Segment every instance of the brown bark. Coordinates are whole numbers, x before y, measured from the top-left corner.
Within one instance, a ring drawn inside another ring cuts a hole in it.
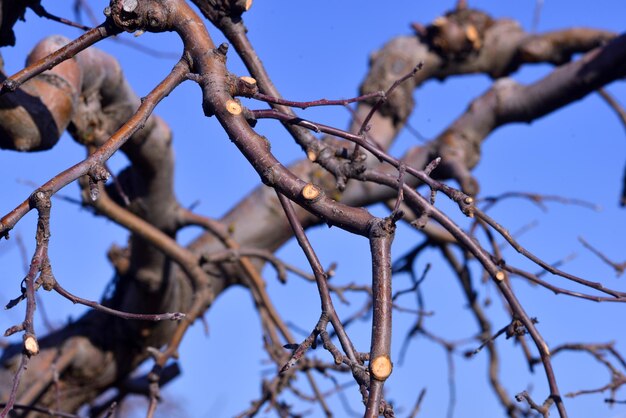
[[[395,197],[399,189],[406,191],[405,203],[417,215],[426,214],[441,224],[452,237],[484,264],[511,307],[537,343],[550,385],[550,394],[561,416],[566,416],[551,368],[547,347],[511,291],[496,260],[410,188],[425,182],[416,175],[398,186],[397,171],[402,164],[421,171],[436,157],[443,157],[432,178],[457,180],[463,192],[450,192],[465,213],[473,216],[471,198],[479,189],[471,171],[481,159],[481,143],[498,127],[511,122],[529,122],[575,101],[626,74],[626,37],[599,30],[571,29],[541,35],[527,34],[513,21],[492,19],[484,13],[462,7],[425,27],[415,26],[416,35],[393,39],[373,56],[361,92],[383,91],[422,61],[424,68],[392,92],[371,121],[367,135],[376,141],[378,149],[387,150],[413,110],[413,91],[427,80],[480,72],[499,79],[492,88],[471,104],[466,112],[432,142],[409,151],[402,160],[381,166],[373,144],[364,161],[342,157],[341,148],[355,149],[345,139],[319,141],[293,120],[295,113],[283,105],[273,106],[287,115],[285,126],[310,157],[287,168],[271,154],[267,141],[254,131],[237,99],[237,78],[227,71],[223,47],[215,47],[202,22],[183,0],[112,1],[109,24],[124,30],[177,31],[187,52],[170,77],[142,103],[125,80],[117,62],[110,56],[92,47],[22,85],[15,93],[2,95],[0,148],[34,151],[51,148],[65,129],[90,150],[90,158],[38,189],[50,193],[83,176],[84,201],[131,232],[128,252],[117,253],[118,280],[114,294],[102,304],[127,312],[187,312],[183,323],[127,321],[95,311],[39,341],[40,354],[31,358],[16,403],[55,406],[55,394],[51,387],[53,361],[63,386],[63,411],[75,411],[112,387],[124,388],[130,373],[151,354],[146,348],[170,346],[155,358],[160,367],[175,350],[187,327],[230,286],[240,284],[255,288],[245,277],[254,275],[251,262],[202,263],[203,258],[223,249],[252,248],[274,251],[294,235],[284,217],[276,191],[302,207],[295,212],[303,228],[322,222],[371,239],[373,262],[374,327],[369,357],[368,417],[387,411],[382,394],[383,384],[391,371],[390,354],[391,313],[390,244],[394,222],[375,218],[363,207]],[[265,184],[236,205],[219,221],[230,229],[229,242],[207,231],[186,248],[175,243],[177,231],[191,222],[178,203],[173,188],[174,163],[170,130],[160,118],[150,115],[155,103],[180,83],[189,72],[202,89],[206,116],[215,116]],[[280,97],[247,40],[241,15],[250,5],[246,2],[197,2],[202,12],[227,35],[243,59],[265,95]],[[546,78],[526,87],[503,78],[526,63],[547,62],[560,66]],[[127,155],[132,165],[118,176],[117,183],[105,190],[101,185],[105,160],[118,148]],[[19,364],[21,344],[5,349],[0,380],[4,398]],[[0,235],[5,235],[33,206],[29,199],[0,221]],[[377,102],[373,99],[358,105],[350,132],[357,135],[362,121]],[[30,56],[33,62],[58,48],[65,41],[54,37],[42,43]],[[256,303],[276,328],[280,330],[257,280]],[[365,362],[345,345],[351,367]],[[446,193],[450,190],[434,182],[428,186]],[[499,395],[510,414],[514,413],[504,394]],[[569,62],[573,53],[587,53],[577,61]],[[313,161],[329,171],[322,175]],[[492,381],[498,367],[491,363]],[[139,108],[136,118],[127,120]]]

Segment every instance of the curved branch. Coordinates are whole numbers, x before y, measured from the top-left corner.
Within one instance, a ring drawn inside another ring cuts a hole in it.
[[[136,112],[105,144],[83,161],[57,175],[38,189],[47,192],[53,195],[67,185],[82,176],[87,174],[96,167],[101,166],[138,130],[142,127],[160,100],[167,96],[171,91],[185,79],[189,67],[185,61],[180,61],[173,69],[171,73],[145,98]],[[21,204],[0,220],[0,237],[6,236],[19,220],[32,209],[28,199]]]

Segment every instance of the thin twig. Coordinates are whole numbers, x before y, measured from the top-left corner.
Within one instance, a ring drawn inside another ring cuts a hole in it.
[[[515,250],[533,262],[551,273],[562,277],[572,281],[594,289],[612,296],[616,298],[621,298],[626,297],[626,293],[613,290],[606,288],[599,282],[592,282],[562,271],[552,266],[539,258],[518,243],[507,230],[481,210],[475,209],[475,215],[483,220],[499,233]]]
[[[65,18],[59,17],[50,13],[39,3],[32,2],[28,5],[39,17],[43,17],[48,19],[54,21],[73,27],[86,31],[93,29],[91,27],[80,24],[72,21]]]
[[[5,418],[13,408],[16,398],[17,392],[22,375],[25,371],[27,367],[29,360],[29,356],[26,354],[22,354],[19,366],[14,376],[10,394],[8,399],[4,406],[3,410],[0,413],[0,418]]]
[[[369,130],[369,123],[374,114],[377,112],[380,107],[390,96],[394,90],[404,82],[412,77],[423,67],[423,63],[419,62],[413,69],[413,70],[395,81],[378,101],[373,105],[368,113],[362,122],[357,134],[357,136],[363,136],[363,134]],[[357,142],[352,153],[352,157],[355,159],[359,152],[359,145]]]
[[[35,405],[31,405],[13,404],[13,410],[19,410],[37,412],[53,417],[66,418],[80,418],[80,416],[73,414],[64,412],[57,410],[47,408],[39,407]],[[0,407],[5,407],[7,404],[0,403]]]
[[[86,32],[78,38],[51,54],[34,63],[4,80],[0,89],[0,95],[17,90],[23,83],[47,70],[52,68],[62,62],[75,56],[81,51],[101,40],[113,35],[120,33],[119,29],[106,22]]]
[[[496,196],[490,196],[477,199],[478,202],[486,202],[487,204],[482,208],[485,212],[497,203],[503,200],[511,198],[522,198],[527,199],[538,206],[544,211],[547,211],[547,207],[542,203],[551,201],[567,205],[575,205],[587,208],[595,211],[599,211],[603,208],[595,204],[581,199],[569,198],[557,195],[545,195],[536,193],[520,192],[514,192],[506,192]]]
[[[74,295],[66,290],[55,280],[52,287],[57,293],[75,304],[80,304],[105,313],[119,317],[124,319],[133,320],[158,321],[163,321],[167,320],[176,321],[180,320],[185,317],[185,313],[178,312],[158,314],[140,314],[120,311],[103,305],[97,302],[88,300]]]
[[[185,76],[189,71],[188,63],[182,59],[174,67],[169,75],[146,96],[137,110],[122,127],[117,130],[105,143],[86,159],[58,174],[39,188],[38,190],[48,192],[53,195],[70,183],[82,176],[87,174],[95,167],[101,166],[136,132],[142,127],[158,103],[176,87],[185,80]],[[27,199],[0,220],[0,237],[5,236],[25,214],[32,209]]]
[[[292,228],[300,246],[305,254],[313,270],[315,276],[322,307],[323,315],[327,316],[337,333],[340,342],[346,354],[351,361],[357,364],[359,363],[357,358],[356,351],[335,311],[328,287],[324,270],[311,245],[299,221],[291,203],[286,197],[278,192],[278,197]]]
[[[598,250],[590,244],[584,239],[584,238],[580,237],[578,238],[582,245],[596,255],[603,261],[613,268],[616,272],[619,277],[626,269],[626,261],[622,263],[617,263],[608,258],[605,254]]]
[[[341,105],[345,105],[356,102],[364,101],[369,99],[378,97],[381,98],[385,96],[385,92],[380,91],[362,95],[357,97],[346,99],[338,99],[334,100],[326,99],[322,99],[311,101],[307,101],[303,102],[286,100],[279,97],[275,97],[261,93],[257,93],[252,96],[254,98],[268,103],[304,109],[311,107]]]

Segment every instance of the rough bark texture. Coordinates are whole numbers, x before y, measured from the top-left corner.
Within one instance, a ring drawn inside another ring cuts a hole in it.
[[[152,116],[120,147],[131,163],[110,186],[103,187],[94,167],[81,180],[86,204],[132,231],[127,249],[112,248],[110,257],[117,271],[114,292],[102,304],[124,312],[185,312],[191,322],[233,284],[255,288],[240,259],[209,263],[207,257],[234,247],[275,251],[294,235],[283,214],[277,192],[301,206],[296,212],[303,227],[323,222],[369,238],[378,259],[373,261],[375,329],[372,336],[371,359],[389,357],[391,301],[389,247],[393,221],[377,219],[363,207],[395,197],[398,188],[419,186],[427,175],[407,177],[405,184],[397,185],[398,166],[409,166],[421,172],[437,157],[442,159],[432,176],[434,180],[455,179],[463,192],[451,192],[463,210],[472,215],[471,197],[478,193],[478,184],[470,172],[480,162],[482,142],[498,127],[513,122],[530,122],[579,99],[626,75],[626,37],[600,30],[572,29],[543,34],[527,34],[512,20],[494,20],[483,12],[460,8],[424,27],[416,25],[414,35],[395,38],[371,56],[369,72],[360,89],[363,94],[386,89],[422,62],[422,69],[392,92],[373,117],[367,135],[379,144],[361,157],[341,155],[354,147],[343,139],[317,140],[294,120],[284,123],[309,157],[287,168],[273,157],[265,140],[252,129],[244,113],[235,114],[225,105],[237,95],[236,78],[225,68],[223,52],[213,44],[202,22],[183,0],[111,1],[109,24],[124,30],[176,31],[184,41],[186,54],[179,73],[192,72],[203,93],[205,114],[216,117],[264,182],[218,221],[227,231],[222,237],[214,231],[204,233],[185,249],[170,250],[179,229],[193,222],[177,202],[173,187],[174,164],[170,129],[158,116]],[[19,86],[15,92],[0,96],[0,148],[35,152],[53,147],[65,129],[94,155],[140,106],[140,100],[127,83],[116,59],[92,47]],[[17,394],[17,404],[56,407],[57,396],[52,386],[52,362],[62,385],[62,411],[74,412],[114,386],[124,394],[130,373],[151,354],[147,347],[173,346],[185,328],[173,321],[154,322],[126,320],[93,310],[62,329],[39,340],[40,354],[32,357]],[[387,150],[414,109],[413,92],[426,80],[483,72],[497,80],[489,90],[472,102],[466,112],[431,142],[408,151],[401,161],[383,165],[373,156],[376,149]],[[246,39],[242,16],[249,2],[195,1],[202,13],[225,33],[266,95],[280,97]],[[391,412],[382,399],[382,385],[387,376],[368,381],[358,377],[356,356],[349,365],[368,402],[369,417]],[[541,339],[535,336],[520,307],[502,279],[496,257],[466,243],[501,286],[500,290],[540,347]],[[525,87],[505,78],[525,63],[546,62],[558,66],[548,77]],[[6,400],[24,348],[19,343],[4,350],[0,375],[0,396]],[[20,2],[2,2],[0,45],[13,44],[12,27],[25,8]],[[448,229],[442,241],[459,242],[457,229],[415,195],[404,201],[417,217],[426,213]],[[280,329],[260,288],[256,290],[257,303],[269,335]],[[54,37],[43,41],[30,55],[29,64],[47,55],[69,40]],[[5,235],[32,206],[27,201],[0,222],[0,235]],[[372,99],[358,104],[350,132],[357,135],[361,124],[378,100]],[[546,355],[544,360],[552,397],[561,416],[565,415]],[[315,182],[322,192],[314,198],[301,195],[304,187]],[[498,395],[510,416],[518,413],[502,392]],[[284,358],[279,346],[289,341],[268,342]],[[275,109],[294,117],[289,107],[277,105]],[[191,274],[185,260],[201,271]],[[584,53],[581,59],[569,62],[575,53]],[[93,203],[93,193],[101,194]]]

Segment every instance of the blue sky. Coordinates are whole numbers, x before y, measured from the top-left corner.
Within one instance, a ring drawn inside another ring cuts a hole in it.
[[[521,244],[551,263],[576,253],[563,269],[623,291],[624,285],[612,270],[583,248],[577,240],[580,235],[620,263],[626,258],[625,214],[617,205],[626,156],[624,127],[596,94],[528,125],[516,124],[498,129],[484,144],[482,161],[475,171],[483,196],[510,191],[534,192],[583,199],[603,207],[601,211],[549,203],[546,213],[524,200],[509,200],[497,206],[491,215],[513,232],[534,221],[538,225],[520,237]],[[394,36],[410,34],[410,22],[429,23],[455,2],[394,1],[383,4],[372,1],[257,1],[245,18],[252,41],[283,96],[295,100],[353,97],[366,73],[369,54]],[[195,325],[180,348],[183,376],[165,390],[166,397],[177,406],[179,417],[229,417],[245,409],[260,393],[260,376],[271,377],[272,367],[265,362],[258,322],[249,296],[241,289],[231,289],[218,299],[206,316],[210,334],[205,337],[201,324]],[[197,212],[217,218],[258,184],[258,178],[213,120],[202,116],[200,90],[188,81],[167,98],[155,111],[172,126],[177,161],[176,186],[179,199],[186,206],[198,200]],[[104,254],[111,243],[125,244],[127,235],[122,229],[71,204],[56,199],[53,208],[50,255],[56,278],[70,291],[86,298],[98,299],[113,274]],[[626,341],[619,330],[625,307],[581,301],[551,294],[514,278],[514,287],[530,315],[539,317],[539,328],[550,346],[565,342],[617,342],[617,347],[626,353]],[[413,319],[411,315],[396,313],[393,347],[396,367],[387,388],[402,417],[406,415],[421,388],[428,388],[421,417],[444,417],[449,397],[445,351],[423,338],[412,339],[405,363],[399,367],[396,356]],[[25,181],[40,184],[84,156],[84,150],[66,135],[52,151],[34,154],[0,153],[1,214],[5,214],[28,196],[32,189]],[[417,260],[418,272],[429,262],[434,264],[423,287],[427,310],[435,312],[426,322],[428,329],[451,341],[472,337],[478,330],[462,299],[459,284],[432,250]],[[492,82],[485,76],[477,75],[429,82],[416,91],[417,110],[409,121],[426,139],[434,137],[463,112],[469,101],[484,92]],[[369,283],[370,271],[367,241],[335,229],[314,228],[309,236],[324,266],[338,261],[337,283]],[[626,4],[619,0],[601,0],[594,3],[546,0],[538,27],[539,32],[579,25],[622,32]],[[503,414],[486,382],[486,356],[480,355],[470,361],[455,355],[457,417],[497,417]],[[271,269],[265,271],[268,289],[283,316],[301,328],[312,329],[320,313],[315,288],[292,277],[286,286],[278,284]],[[176,59],[156,59],[109,40],[97,45],[119,59],[132,86],[143,96],[168,73]],[[583,354],[568,354],[553,360],[562,393],[601,386],[609,381],[608,372]],[[537,401],[547,394],[544,373],[528,374],[520,349],[507,340],[499,340],[503,380],[511,395],[531,387]],[[79,31],[39,19],[30,12],[26,23],[17,23],[18,45],[1,51],[9,74],[19,69],[32,46],[44,36],[60,32],[73,39]],[[17,296],[23,272],[16,240],[0,243],[1,301]],[[530,31],[535,1],[468,1],[496,18],[511,17]],[[604,395],[565,399],[571,417],[626,417],[624,405],[609,409],[602,401]],[[286,132],[272,121],[261,121],[257,127],[271,142],[276,155],[286,163],[302,157]],[[53,294],[43,294],[45,307],[58,326],[85,311]],[[145,34],[134,41],[168,52],[179,53],[181,44],[174,34]],[[300,111],[303,116],[343,128],[350,116],[341,108]],[[490,295],[495,302],[487,311],[497,329],[508,322],[492,286],[477,285],[481,300]],[[401,226],[393,246],[394,256],[400,256],[422,240],[418,233]],[[34,247],[35,215],[31,213],[18,224],[12,235],[23,239],[30,255]],[[518,82],[529,83],[550,72],[550,66],[536,65],[512,75]],[[359,349],[369,350],[369,323],[363,322],[350,330]],[[298,247],[290,242],[277,255],[292,263],[307,267]],[[7,327],[22,320],[23,305],[0,315],[0,326]],[[42,2],[51,12],[70,17],[72,1]],[[393,150],[396,155],[419,142],[409,132],[402,132]],[[464,226],[468,221],[441,196],[436,204]],[[507,248],[506,261],[533,271],[539,270]],[[351,306],[340,306],[340,315],[346,317],[361,307],[363,300],[356,296]],[[227,64],[233,73],[245,75],[244,68],[232,53]],[[626,105],[626,87],[617,83],[608,89]],[[359,408],[356,387],[345,391],[353,408]],[[190,230],[179,234],[181,244],[191,240],[200,231]],[[396,290],[410,286],[407,276],[393,279]],[[127,163],[122,155],[113,157],[111,166],[118,170]],[[79,189],[71,184],[62,193],[77,198]],[[311,409],[313,416],[320,416],[319,409],[299,402],[300,411]],[[89,1],[100,17],[105,2]],[[340,417],[345,413],[336,396],[332,404]],[[407,296],[401,303],[415,308],[415,300]],[[569,286],[564,280],[550,278],[556,285]],[[210,29],[217,43],[223,40],[216,30]],[[224,380],[218,386],[211,383],[215,375]],[[311,354],[328,359],[328,355],[319,350]],[[371,210],[383,216],[384,210],[374,206]]]

